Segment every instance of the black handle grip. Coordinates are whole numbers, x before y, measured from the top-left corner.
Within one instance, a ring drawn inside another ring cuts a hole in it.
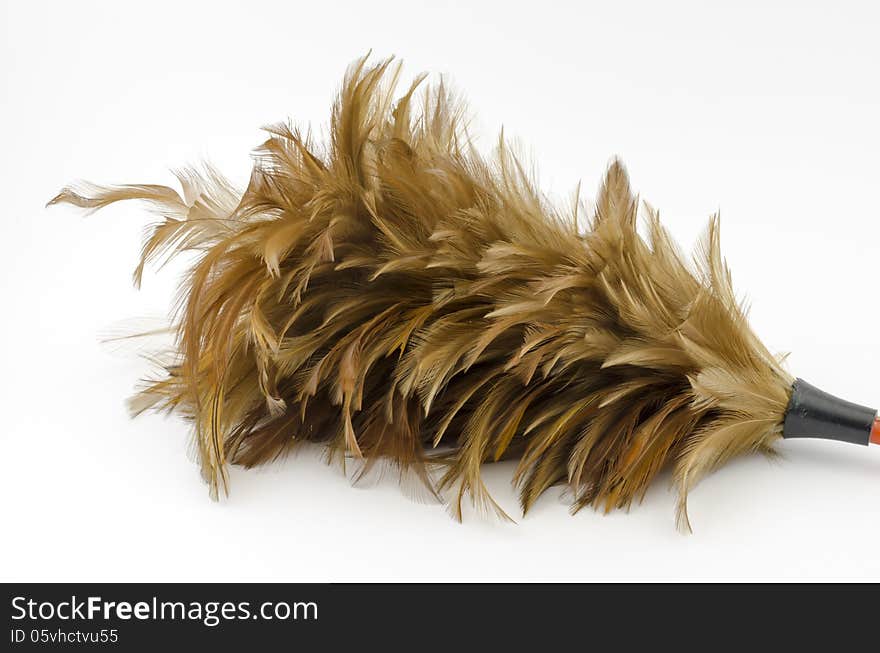
[[[783,437],[788,438],[808,437],[834,440],[867,446],[870,442],[872,429],[877,415],[877,410],[849,402],[829,394],[798,378],[792,386],[792,393],[784,422]]]

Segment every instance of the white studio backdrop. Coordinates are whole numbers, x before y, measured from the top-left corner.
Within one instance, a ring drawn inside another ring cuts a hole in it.
[[[722,243],[738,292],[750,299],[752,324],[773,351],[790,351],[789,370],[832,392],[862,404],[880,405],[880,303],[877,299],[880,211],[874,196],[880,185],[880,89],[878,82],[880,8],[873,2],[541,2],[148,2],[3,2],[0,49],[3,228],[0,287],[3,296],[0,462],[0,580],[265,580],[302,581],[407,580],[880,580],[880,451],[815,440],[781,443],[782,461],[742,458],[702,482],[690,497],[693,536],[674,530],[674,495],[663,478],[629,514],[570,513],[554,488],[515,526],[470,517],[458,525],[440,507],[411,502],[390,482],[358,490],[313,447],[261,471],[233,470],[230,499],[212,503],[188,452],[188,426],[176,417],[128,417],[124,401],[149,366],[127,350],[98,342],[101,337],[166,315],[180,265],[147,275],[141,292],[129,283],[149,215],[132,203],[85,218],[71,208],[44,209],[44,203],[69,181],[172,183],[170,169],[208,159],[243,187],[250,167],[249,151],[263,139],[258,127],[288,118],[321,134],[346,65],[365,52],[402,57],[406,74],[442,74],[469,100],[477,142],[488,152],[502,126],[539,170],[543,188],[563,202],[581,180],[584,197],[593,196],[610,157],[621,155],[642,198],[651,201],[685,249],[692,247],[712,212],[722,211]],[[517,514],[510,464],[486,467],[488,486],[502,507]]]

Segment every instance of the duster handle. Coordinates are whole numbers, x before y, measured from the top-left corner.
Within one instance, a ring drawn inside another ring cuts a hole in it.
[[[783,427],[783,437],[788,438],[808,437],[834,440],[867,446],[871,441],[880,445],[880,417],[877,410],[849,402],[827,393],[798,378],[792,386],[792,392]]]

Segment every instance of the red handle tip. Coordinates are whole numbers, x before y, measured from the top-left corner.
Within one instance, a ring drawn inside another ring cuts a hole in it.
[[[880,444],[880,414],[875,419],[871,433],[870,442],[874,444]]]

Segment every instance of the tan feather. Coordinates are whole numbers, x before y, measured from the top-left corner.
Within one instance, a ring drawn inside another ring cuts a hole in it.
[[[63,190],[51,203],[69,203],[92,210],[125,199],[145,199],[163,219],[146,239],[136,280],[146,263],[164,254],[195,249],[199,258],[183,282],[183,307],[177,319],[178,360],[143,390],[138,405],[174,410],[193,420],[203,471],[214,493],[227,485],[227,462],[250,466],[270,461],[301,441],[325,441],[333,452],[365,457],[364,474],[383,457],[434,490],[429,465],[446,465],[437,489],[454,488],[453,511],[460,518],[462,497],[469,494],[477,506],[505,514],[489,495],[480,477],[482,463],[514,457],[524,512],[554,483],[571,484],[576,508],[591,504],[607,510],[637,501],[661,469],[672,466],[680,495],[681,524],[687,525],[686,494],[709,471],[740,453],[767,452],[779,435],[793,379],[750,330],[720,251],[717,217],[711,220],[694,269],[685,262],[652,208],[645,206],[647,240],[637,232],[639,206],[622,163],[614,160],[605,174],[588,230],[578,229],[578,209],[559,211],[543,198],[530,174],[501,139],[494,159],[481,158],[464,133],[463,110],[442,84],[416,101],[421,76],[394,102],[400,67],[387,60],[371,67],[364,58],[351,66],[333,111],[326,153],[288,125],[270,126],[246,191],[238,194],[214,171],[180,173],[184,196],[162,186],[83,187]]]

